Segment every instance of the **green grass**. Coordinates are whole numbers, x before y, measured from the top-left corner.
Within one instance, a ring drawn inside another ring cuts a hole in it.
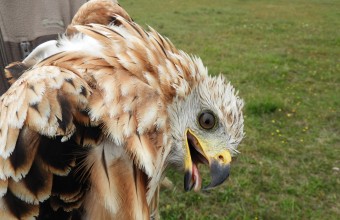
[[[233,164],[231,177],[226,183],[209,193],[185,193],[183,189],[183,174],[175,170],[170,170],[167,175],[174,181],[176,187],[172,190],[163,190],[161,196],[161,217],[165,219],[340,219],[340,172],[333,168],[340,167],[340,1],[336,0],[260,0],[256,1],[244,0],[170,0],[166,1],[146,0],[133,1],[129,0],[121,0],[120,3],[139,24],[152,26],[162,34],[170,38],[177,47],[189,53],[199,55],[208,67],[210,74],[224,73],[231,82],[240,92],[246,103],[245,112],[245,125],[246,137],[239,147],[241,153]],[[206,181],[210,178],[206,171],[203,175]]]

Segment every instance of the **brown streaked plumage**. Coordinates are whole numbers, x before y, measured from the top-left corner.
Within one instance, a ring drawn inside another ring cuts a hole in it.
[[[116,1],[112,0],[92,0],[83,5],[79,10],[72,20],[71,24],[67,27],[66,34],[71,35],[76,33],[75,25],[83,25],[93,23],[107,25],[111,23],[114,16],[119,15],[129,21],[133,21],[128,14]]]
[[[199,58],[190,56],[174,47],[169,40],[163,37],[154,30],[147,31],[134,22],[120,6],[109,1],[94,0],[84,5],[77,14],[68,29],[68,34],[56,42],[51,41],[38,48],[23,62],[10,65],[5,71],[12,86],[0,99],[0,218],[17,219],[35,217],[42,219],[54,218],[61,219],[69,218],[106,219],[147,219],[156,215],[159,185],[166,165],[175,165],[185,169],[185,189],[201,190],[201,179],[197,164],[204,163],[210,166],[212,181],[207,189],[221,184],[229,175],[230,155],[237,152],[236,148],[243,137],[242,101],[233,88],[222,76],[210,77]]]

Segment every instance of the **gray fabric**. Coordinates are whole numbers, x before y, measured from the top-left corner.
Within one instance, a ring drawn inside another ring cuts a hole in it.
[[[80,6],[86,2],[86,0],[0,0],[0,30],[4,44],[1,49],[2,53],[5,52],[7,61],[3,63],[6,65],[11,62],[21,60],[25,57],[22,49],[20,46],[20,42],[28,42],[28,49],[31,51],[38,45],[43,42],[57,38],[58,34],[63,33]]]
[[[68,24],[70,24],[73,16],[82,4],[86,3],[86,0],[0,0],[0,28],[2,31],[3,38],[5,42],[11,42],[32,41],[40,36],[56,34],[59,33],[63,33]]]

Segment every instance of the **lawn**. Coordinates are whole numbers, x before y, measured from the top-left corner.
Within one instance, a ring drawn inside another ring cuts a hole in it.
[[[178,48],[201,57],[211,74],[223,73],[239,91],[245,102],[245,125],[246,137],[239,147],[241,153],[232,165],[232,172],[228,181],[221,186],[207,193],[183,192],[183,173],[170,169],[167,174],[175,185],[174,189],[166,189],[162,191],[160,208],[162,219],[328,219],[339,219],[340,211],[340,0],[260,0],[256,1],[244,0],[138,0],[120,0],[121,4],[138,23],[151,26],[170,39]],[[203,175],[205,181],[209,181],[209,175],[206,171]]]

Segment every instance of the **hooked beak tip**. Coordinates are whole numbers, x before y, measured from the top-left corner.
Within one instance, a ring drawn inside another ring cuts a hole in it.
[[[210,170],[211,177],[211,181],[209,185],[203,188],[203,190],[209,190],[221,184],[229,177],[230,173],[230,164],[223,164],[215,160],[214,159],[211,163]]]

